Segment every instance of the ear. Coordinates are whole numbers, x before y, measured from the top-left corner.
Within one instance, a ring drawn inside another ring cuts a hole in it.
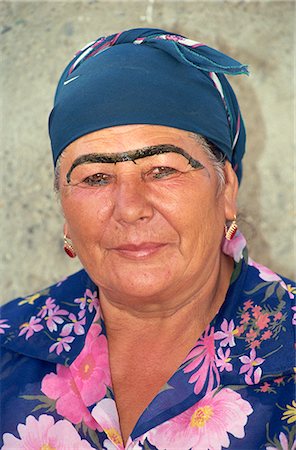
[[[229,161],[226,160],[224,170],[225,177],[224,196],[224,204],[225,220],[233,220],[234,216],[237,215],[237,207],[238,185],[238,180],[236,175]]]

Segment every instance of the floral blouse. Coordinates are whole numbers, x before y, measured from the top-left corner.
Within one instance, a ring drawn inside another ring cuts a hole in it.
[[[86,449],[123,450],[218,450],[227,448],[234,450],[296,450],[295,432],[296,408],[293,372],[294,360],[292,323],[296,324],[295,285],[248,258],[244,237],[239,233],[233,240],[224,244],[223,251],[234,258],[235,266],[228,292],[221,309],[185,358],[182,364],[140,416],[125,446],[122,440],[110,373],[106,329],[100,312],[97,288],[83,270],[36,294],[17,299],[3,306],[0,324],[2,343],[1,430],[3,450],[82,450]]]

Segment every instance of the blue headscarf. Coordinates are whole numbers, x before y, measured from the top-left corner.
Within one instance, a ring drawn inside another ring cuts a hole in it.
[[[240,181],[242,174],[242,159],[245,149],[245,130],[236,97],[225,75],[248,74],[247,67],[228,56],[201,43],[190,40],[180,35],[171,34],[163,30],[144,28],[130,30],[97,39],[86,46],[77,54],[64,71],[58,84],[53,109],[50,115],[49,128],[54,164],[63,150],[72,142],[82,136],[97,130],[120,125],[139,124],[148,124],[168,126],[197,133],[205,137],[219,149],[231,163]]]

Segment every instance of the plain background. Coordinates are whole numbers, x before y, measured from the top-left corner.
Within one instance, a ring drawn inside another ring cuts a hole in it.
[[[295,1],[160,1],[154,0],[132,1],[64,1],[14,1],[0,2],[1,19],[0,28],[1,50],[1,206],[2,222],[1,245],[1,280],[3,301],[34,292],[79,269],[79,261],[68,259],[63,251],[62,215],[53,188],[53,171],[49,140],[47,136],[47,118],[51,108],[55,88],[61,72],[76,51],[97,37],[136,27],[158,27],[204,42],[225,52],[249,66],[251,76],[234,77],[230,80],[237,94],[246,125],[248,139],[239,204],[241,213],[240,226],[248,239],[250,255],[256,260],[289,277],[295,276],[295,150],[293,138],[294,109],[295,5]]]

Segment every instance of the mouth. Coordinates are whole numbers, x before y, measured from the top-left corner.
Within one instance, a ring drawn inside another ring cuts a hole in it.
[[[120,246],[110,249],[118,254],[127,258],[134,259],[144,259],[149,257],[155,254],[168,245],[165,243],[144,242],[136,245],[134,244],[124,244]]]

